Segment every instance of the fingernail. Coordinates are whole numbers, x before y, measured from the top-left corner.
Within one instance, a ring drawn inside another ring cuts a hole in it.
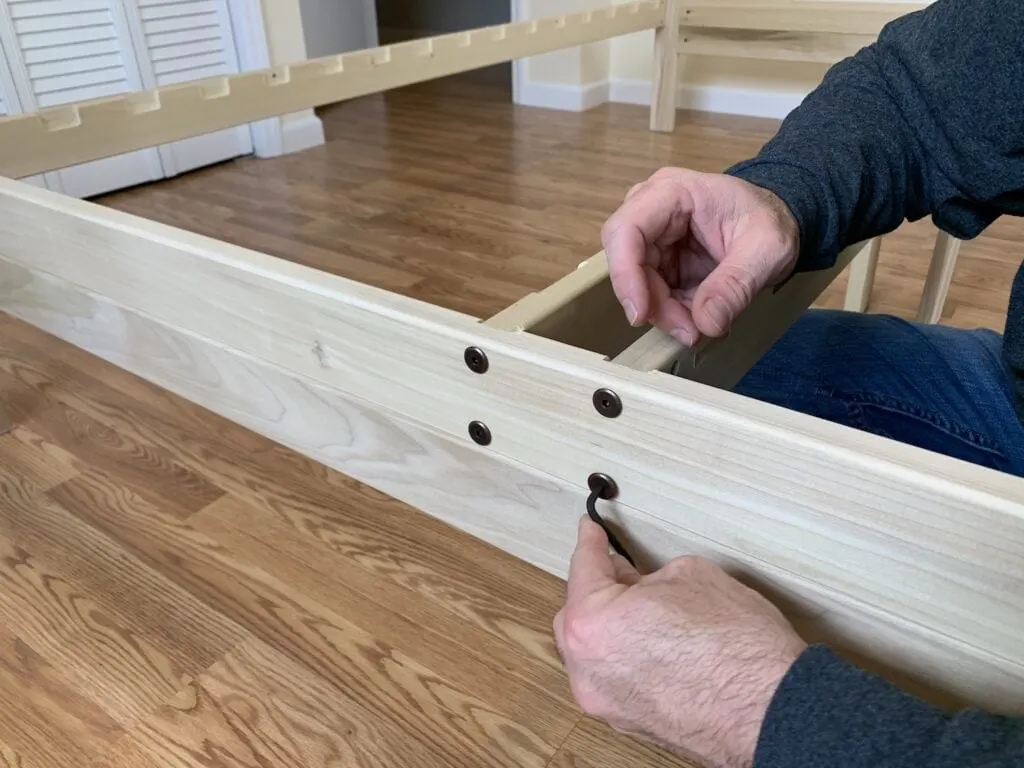
[[[676,328],[671,331],[672,336],[681,343],[688,347],[693,345],[693,337],[690,331],[684,328]]]
[[[637,318],[637,311],[633,302],[628,298],[624,300],[622,305],[630,324],[635,325]]]
[[[728,327],[731,318],[727,306],[724,301],[716,297],[710,299],[705,306],[706,311],[716,325],[723,331]]]

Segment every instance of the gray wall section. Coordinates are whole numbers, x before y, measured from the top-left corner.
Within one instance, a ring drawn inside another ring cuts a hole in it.
[[[314,58],[371,47],[379,45],[374,0],[300,0],[300,5],[308,58]]]

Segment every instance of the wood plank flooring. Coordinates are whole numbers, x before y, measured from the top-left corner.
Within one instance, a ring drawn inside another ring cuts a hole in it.
[[[375,491],[257,436],[11,318],[0,315],[0,400],[13,416],[14,430],[0,438],[0,766],[26,768],[132,768],[402,766],[556,766],[560,768],[664,768],[685,764],[579,716],[551,640],[550,621],[562,601],[562,582]],[[773,122],[687,114],[673,137],[649,134],[644,109],[613,105],[579,115],[512,107],[502,87],[473,77],[455,78],[325,109],[327,146],[271,161],[245,159],[108,197],[99,202],[484,317],[554,280],[599,248],[599,226],[632,183],[669,162],[713,170],[755,151],[774,129]],[[964,250],[944,322],[1001,327],[1007,288],[1024,241],[1020,222],[1004,222]],[[873,309],[913,315],[931,248],[930,225],[919,222],[886,241]],[[841,303],[842,285],[836,285],[824,302]]]

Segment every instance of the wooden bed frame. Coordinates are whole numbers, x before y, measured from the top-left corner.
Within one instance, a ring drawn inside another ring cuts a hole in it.
[[[558,282],[489,318],[473,317],[17,181],[41,172],[525,56],[654,28],[661,54],[676,46],[679,16],[722,24],[736,17],[668,0],[639,0],[587,12],[448,35],[0,120],[0,207],[0,309],[549,571],[564,576],[593,473],[608,473],[618,485],[618,497],[598,504],[646,568],[688,552],[710,557],[771,595],[811,640],[828,640],[910,688],[945,701],[970,702],[1001,711],[1024,711],[1024,480],[743,398],[728,390],[855,257],[871,256],[872,242],[849,248],[833,270],[799,276],[759,296],[728,337],[685,351],[658,331],[629,327],[613,295],[603,254],[596,254]],[[831,19],[837,2],[801,4],[793,25]],[[652,112],[664,119],[675,55],[661,57],[661,87]],[[731,0],[753,27],[767,2]]]
[[[800,0],[669,0],[666,6],[666,23],[656,34],[654,80],[650,125],[652,131],[672,132],[675,126],[680,69],[686,58],[705,55],[826,64],[835,64],[873,41],[886,23],[904,14],[925,8],[928,3],[905,0],[894,3],[879,3]],[[940,320],[962,242],[939,229],[916,317],[919,322],[934,323]],[[880,239],[876,239],[853,265],[848,276],[845,309],[863,312],[868,308],[880,249]]]

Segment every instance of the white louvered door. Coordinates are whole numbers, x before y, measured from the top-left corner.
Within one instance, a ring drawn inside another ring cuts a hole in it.
[[[240,68],[226,0],[123,0],[145,88],[162,87],[209,77],[237,73]],[[168,176],[250,153],[253,149],[250,128],[244,125],[164,145],[159,149],[164,168]]]
[[[1,0],[0,5],[0,44],[4,49],[22,111],[29,111],[141,89],[143,85],[132,47],[122,0]],[[45,175],[48,187],[75,197],[87,197],[162,178],[164,174],[157,149],[146,149],[67,168]]]

